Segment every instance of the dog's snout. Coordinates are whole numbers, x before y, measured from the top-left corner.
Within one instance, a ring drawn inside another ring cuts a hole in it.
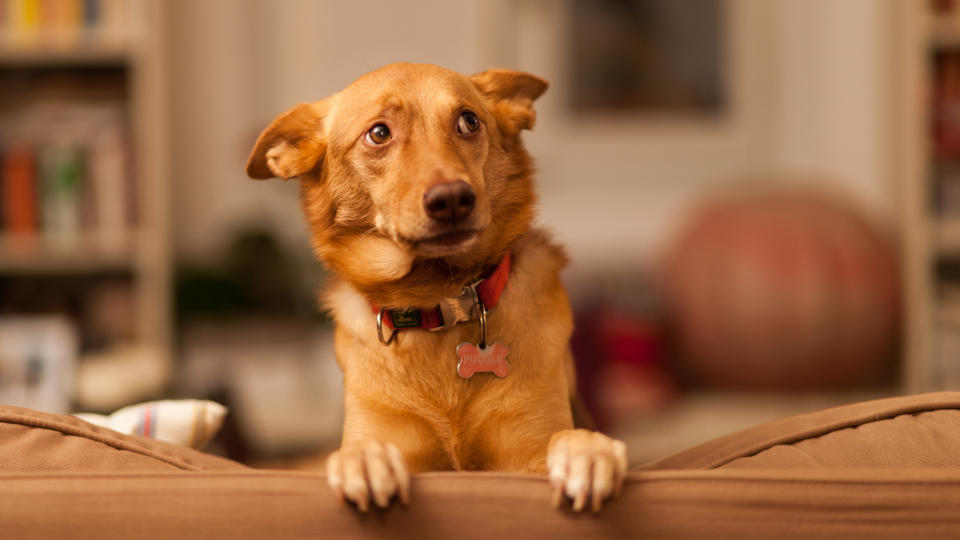
[[[470,215],[475,205],[476,199],[475,193],[471,186],[462,180],[457,180],[438,183],[431,186],[426,190],[423,199],[424,208],[428,216],[437,221],[452,222],[464,219]]]

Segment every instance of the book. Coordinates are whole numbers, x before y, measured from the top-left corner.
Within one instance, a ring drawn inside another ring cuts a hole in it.
[[[131,35],[140,32],[145,6],[141,0],[0,0],[0,46],[7,45],[17,48],[54,46],[60,48],[72,48],[82,44],[101,43],[110,46],[122,45]]]
[[[127,156],[121,129],[117,126],[108,126],[103,129],[92,142],[89,151],[89,198],[92,209],[91,225],[95,228],[98,244],[104,249],[114,249],[120,247],[128,240],[131,223],[127,205],[127,196],[131,191],[127,163]]]
[[[36,233],[38,226],[37,187],[35,155],[32,147],[22,144],[8,147],[4,153],[0,167],[3,183],[2,190],[4,226],[5,231],[15,235],[30,235]]]
[[[3,145],[0,143],[0,235],[4,234],[5,228],[5,196],[4,194],[5,176],[3,163],[5,154]],[[4,0],[0,0],[1,3]],[[1,123],[0,127],[2,127]]]
[[[8,0],[9,4],[8,11],[8,24],[10,40],[16,46],[34,45],[38,40],[41,19],[40,0]]]
[[[83,203],[82,193],[84,189],[86,166],[83,147],[72,144],[61,143],[47,145],[40,148],[39,165],[38,169],[41,216],[41,230],[51,240],[63,243],[74,243],[82,229]]]
[[[12,317],[0,317],[0,403],[57,413],[68,413],[74,380],[73,373],[79,349],[79,344],[76,329],[68,319],[58,316]]]

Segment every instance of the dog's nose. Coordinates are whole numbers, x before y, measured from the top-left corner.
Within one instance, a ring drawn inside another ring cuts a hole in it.
[[[423,203],[427,214],[433,219],[438,221],[453,222],[467,218],[475,206],[476,196],[471,186],[462,180],[437,183],[428,188],[423,197]]]

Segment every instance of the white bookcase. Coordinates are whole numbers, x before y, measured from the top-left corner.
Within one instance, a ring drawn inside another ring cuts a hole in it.
[[[118,4],[123,19],[111,21],[110,33],[73,29],[69,40],[43,34],[43,30],[27,28],[34,36],[14,35],[25,32],[8,25],[0,32],[0,76],[17,77],[19,73],[53,70],[63,72],[104,69],[122,74],[128,130],[127,155],[133,188],[130,206],[135,217],[125,231],[119,231],[121,239],[106,246],[85,232],[71,236],[69,241],[53,241],[42,234],[14,234],[0,231],[0,274],[10,279],[41,276],[53,281],[112,272],[128,276],[135,314],[134,347],[171,366],[172,337],[170,232],[167,121],[165,24],[166,20],[166,2],[126,0]],[[64,1],[31,5],[30,10],[49,5],[79,9],[85,3]],[[16,16],[14,4],[21,0],[12,0],[0,5],[10,10],[6,16]]]
[[[949,344],[951,333],[944,323],[950,309],[950,284],[939,269],[945,263],[960,259],[960,215],[937,208],[943,161],[936,153],[933,129],[935,78],[934,57],[946,51],[960,55],[960,10],[950,17],[936,16],[928,2],[898,0],[897,26],[899,42],[897,103],[898,109],[898,175],[900,180],[902,266],[904,274],[904,352],[903,377],[905,389],[911,392],[957,389],[960,384],[960,348],[953,355]]]

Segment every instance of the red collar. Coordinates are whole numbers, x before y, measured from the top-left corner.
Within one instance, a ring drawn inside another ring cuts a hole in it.
[[[457,297],[443,299],[436,307],[428,309],[388,310],[371,304],[373,311],[382,317],[382,325],[392,330],[415,328],[434,330],[449,328],[460,322],[464,322],[476,318],[474,303],[477,298],[486,310],[493,309],[499,301],[508,281],[511,263],[511,255],[509,250],[496,268],[486,277],[465,287]]]

